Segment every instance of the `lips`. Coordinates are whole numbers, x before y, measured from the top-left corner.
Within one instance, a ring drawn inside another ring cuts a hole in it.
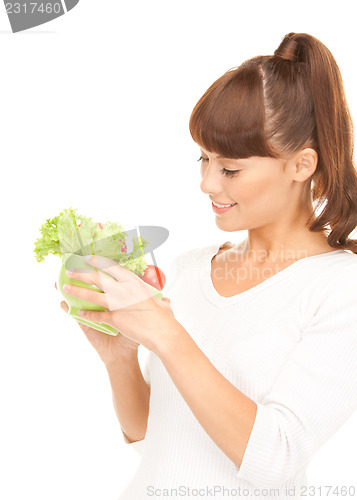
[[[217,214],[221,214],[225,213],[230,210],[230,209],[235,207],[238,204],[229,205],[225,207],[217,207],[212,201],[212,205],[213,211]]]
[[[212,203],[216,205],[218,205],[222,206],[217,208],[224,208],[222,207],[226,208],[227,207],[236,205],[238,203],[233,203],[229,204],[227,203],[223,203],[212,201]]]

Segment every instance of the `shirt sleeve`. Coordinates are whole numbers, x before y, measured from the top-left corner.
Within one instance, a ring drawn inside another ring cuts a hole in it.
[[[122,428],[122,435],[123,433],[124,443],[126,444],[133,449],[139,454],[142,455],[144,448],[145,442],[145,438],[141,440],[132,442],[129,441]],[[150,352],[146,357],[144,365],[142,370],[142,374],[145,381],[149,386],[151,389],[150,367],[149,369],[150,354]]]
[[[271,390],[257,406],[255,422],[240,467],[236,467],[236,476],[260,488],[281,486],[293,478],[301,469],[305,469],[316,451],[335,434],[353,413],[357,407],[357,297],[355,292],[357,280],[357,265],[349,265],[344,268],[342,272],[320,288],[311,301],[315,304],[308,323],[302,332],[301,339],[277,377]]]

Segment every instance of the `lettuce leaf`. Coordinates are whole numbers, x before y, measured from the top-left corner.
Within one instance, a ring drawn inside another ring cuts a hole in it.
[[[126,243],[125,239],[128,235],[126,231],[118,223],[108,222],[102,225],[95,222],[91,218],[78,214],[76,209],[70,208],[63,211],[57,216],[51,219],[47,219],[40,229],[41,237],[36,240],[34,251],[37,262],[43,262],[46,256],[50,254],[57,255],[61,257],[66,253],[74,253],[80,255],[86,255],[90,254],[104,256],[115,260],[133,272],[141,275],[147,267],[147,263],[144,257],[145,253],[143,248],[150,243],[140,237],[133,238],[133,248],[132,252],[128,254],[123,251]]]
[[[133,238],[133,249],[131,253],[127,254],[123,254],[122,261],[119,263],[135,273],[139,275],[143,274],[148,265],[144,258],[145,254],[143,248],[149,244],[149,242],[139,236],[140,237]]]
[[[76,210],[71,209],[65,210],[61,213],[57,222],[57,234],[60,247],[62,254],[67,253],[75,253],[81,255],[86,255],[83,252],[84,247],[88,247],[93,239],[97,225],[91,218],[77,214]]]

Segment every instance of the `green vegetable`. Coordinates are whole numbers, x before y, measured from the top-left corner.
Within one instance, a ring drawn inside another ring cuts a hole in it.
[[[107,257],[116,261],[138,275],[142,275],[147,267],[147,263],[144,257],[144,247],[148,245],[148,242],[140,237],[133,238],[133,249],[131,253],[127,254],[123,249],[125,245],[125,238],[128,235],[119,224],[111,222],[103,224],[99,224],[90,218],[78,214],[76,209],[70,208],[63,211],[57,216],[51,219],[47,219],[45,223],[41,226],[40,231],[42,236],[36,240],[34,251],[37,262],[43,262],[46,256],[50,254],[56,255],[62,258],[64,254],[71,253],[83,256],[89,254]]]

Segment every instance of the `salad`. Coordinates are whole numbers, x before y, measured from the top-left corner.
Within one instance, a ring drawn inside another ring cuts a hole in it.
[[[95,222],[89,217],[78,214],[76,209],[70,208],[63,211],[57,216],[51,219],[47,219],[44,224],[40,227],[41,237],[36,240],[34,251],[36,259],[39,263],[44,261],[47,255],[51,254],[62,257],[66,254],[75,254],[83,256],[92,254],[109,258],[116,261],[138,275],[143,274],[148,265],[144,257],[144,249],[148,242],[140,237],[133,238],[133,250],[128,254],[125,240],[127,233],[118,223],[108,222],[104,224]]]
[[[35,242],[34,252],[37,262],[42,263],[49,254],[56,255],[62,259],[62,265],[59,275],[58,283],[60,292],[65,298],[69,306],[69,314],[82,323],[88,324],[105,333],[117,335],[117,330],[103,323],[88,322],[78,315],[78,309],[104,310],[104,308],[90,302],[81,301],[77,298],[70,296],[63,291],[63,283],[71,283],[101,291],[103,291],[93,285],[82,282],[73,282],[66,275],[66,268],[70,267],[77,268],[83,267],[88,268],[83,259],[84,255],[94,255],[106,257],[117,262],[139,276],[152,290],[157,298],[162,298],[161,291],[166,281],[164,273],[156,266],[148,265],[145,259],[144,248],[150,243],[139,236],[132,238],[132,250],[129,254],[126,239],[129,235],[118,223],[108,222],[103,224],[95,221],[91,218],[78,214],[76,209],[70,208],[63,211],[57,216],[44,222],[40,228],[41,236]]]

